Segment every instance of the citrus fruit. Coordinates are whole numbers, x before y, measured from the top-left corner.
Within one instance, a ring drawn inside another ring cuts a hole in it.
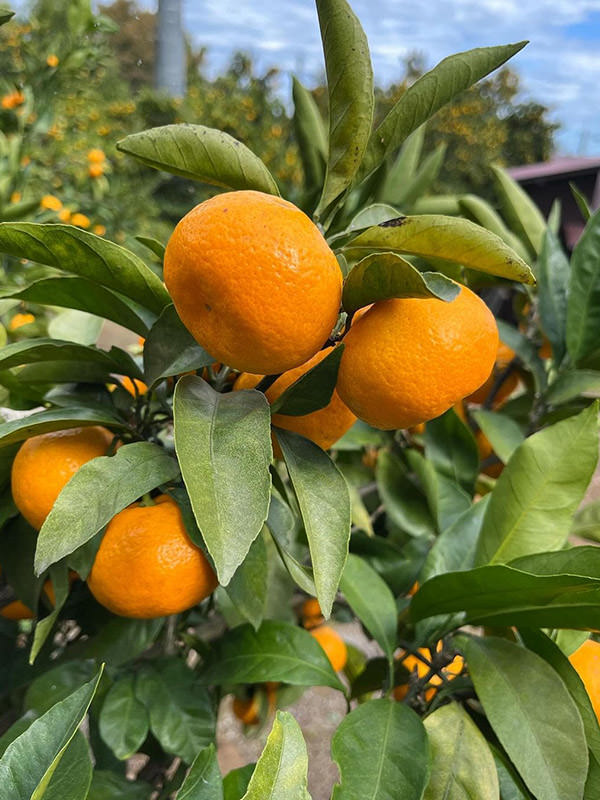
[[[148,391],[148,386],[142,381],[138,379],[132,379],[127,376],[122,376],[120,380],[122,387],[128,391],[132,396],[143,395]]]
[[[508,366],[515,356],[515,351],[502,342],[499,342],[496,358],[493,370],[485,382],[474,392],[465,399],[468,403],[480,404],[484,403],[492,390],[499,376]],[[519,375],[514,371],[507,374],[495,393],[492,404],[494,408],[500,407],[505,400],[514,392],[519,383]]]
[[[438,674],[432,675],[427,684],[424,695],[426,700],[430,701],[433,697],[441,684],[446,680],[451,680],[462,672],[465,662],[462,656],[456,655],[450,663],[441,670],[443,677]],[[428,674],[430,670],[429,666],[415,655],[409,654],[402,661],[404,667],[410,672],[416,671],[417,678],[424,678]],[[408,692],[408,684],[402,684],[394,688],[393,694],[396,700],[402,700]],[[429,648],[418,648],[418,653],[428,660],[432,657]],[[439,652],[442,646],[440,641],[435,648]]]
[[[243,372],[270,374],[280,373],[305,363],[325,343],[336,322],[341,299],[342,275],[336,259],[319,230],[307,216],[292,204],[280,198],[254,191],[237,191],[218,195],[196,206],[177,225],[167,245],[164,262],[164,278],[180,318],[194,337],[215,359]]]
[[[547,359],[552,358],[552,346],[550,342],[547,337],[543,334],[543,340],[541,345],[538,350],[538,354],[541,359]]]
[[[570,663],[577,672],[583,683],[587,692],[598,720],[600,721],[600,644],[592,639],[588,639],[569,656]]]
[[[35,618],[35,613],[27,606],[18,599],[8,603],[0,608],[0,616],[13,621],[17,621],[31,619]],[[44,582],[43,591],[52,606],[55,606],[55,594],[53,584],[49,578]],[[69,578],[69,584],[71,585],[78,575],[71,571]]]
[[[152,618],[179,613],[195,605],[212,593],[217,584],[216,576],[201,550],[189,539],[179,507],[173,499],[162,494],[149,506],[133,504],[114,516],[105,532],[88,579],[88,586],[98,602],[116,614],[134,618]]]
[[[323,449],[328,449],[356,422],[356,417],[341,400],[335,389],[330,400],[325,407],[309,414],[294,416],[276,413],[272,417],[272,425],[293,431],[313,441]],[[309,370],[322,361],[334,348],[330,347],[320,351],[305,363],[282,374],[264,393],[271,404],[291,385]],[[235,390],[254,388],[264,376],[243,372],[238,378],[234,386]],[[276,457],[282,457],[278,445],[274,447]]]
[[[320,606],[316,598],[308,598],[303,604],[300,611],[303,626],[307,629],[315,628],[323,623],[324,619]]]
[[[345,346],[338,376],[337,389],[341,398],[358,417],[376,428],[387,429],[407,428],[436,417],[480,386],[490,374],[496,357],[498,333],[494,317],[483,301],[463,285],[456,298],[450,302],[433,299],[400,298],[378,302],[352,326],[344,338]]]
[[[35,316],[30,313],[16,313],[12,318],[9,323],[8,328],[11,332],[16,330],[22,327],[35,321]]]
[[[19,511],[34,528],[39,530],[64,486],[81,466],[95,457],[105,455],[113,438],[113,433],[99,425],[45,433],[28,439],[20,448],[13,462],[11,480],[13,500]]]
[[[486,435],[480,429],[475,433],[475,437],[478,449],[480,460],[484,461],[495,453],[490,442]],[[504,464],[499,461],[498,462],[490,464],[482,471],[490,477],[496,478],[500,475],[504,468]]]
[[[238,719],[243,723],[250,726],[258,724],[260,720],[260,706],[257,695],[255,692],[250,698],[244,699],[235,696],[233,703],[233,712]]]
[[[347,660],[347,649],[343,640],[337,632],[327,625],[322,625],[311,630],[310,633],[317,641],[325,652],[335,673],[343,669]]]

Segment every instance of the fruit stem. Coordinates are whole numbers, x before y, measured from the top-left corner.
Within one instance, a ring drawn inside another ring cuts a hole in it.
[[[150,494],[151,493],[145,493],[143,496],[140,504],[147,507],[155,505],[155,503],[153,499]]]

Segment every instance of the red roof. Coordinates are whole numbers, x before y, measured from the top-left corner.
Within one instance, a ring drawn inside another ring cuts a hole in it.
[[[507,170],[510,175],[519,182],[549,177],[564,177],[585,172],[594,172],[600,170],[600,157],[561,157],[545,162],[514,167]]]

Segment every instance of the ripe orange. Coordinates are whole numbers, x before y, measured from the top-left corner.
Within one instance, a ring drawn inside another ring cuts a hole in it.
[[[417,656],[409,654],[402,662],[404,667],[410,672],[416,671],[418,678],[424,678],[429,672],[429,668],[425,662],[420,660]],[[465,663],[463,656],[457,655],[448,665],[441,670],[443,675],[447,680],[451,680],[462,672]],[[439,687],[443,683],[443,679],[439,674],[435,674],[429,679],[425,692],[425,698],[428,702],[433,698]],[[402,684],[394,688],[393,694],[396,700],[402,700],[408,692],[408,684]],[[429,648],[419,648],[418,652],[429,660],[431,655]],[[438,643],[436,649],[441,651],[441,643]]]
[[[507,367],[515,356],[515,351],[500,341],[498,347],[495,364],[493,369],[487,380],[474,392],[465,399],[470,403],[481,404],[485,402],[498,377]],[[515,372],[511,372],[506,376],[495,394],[492,406],[497,409],[514,391],[519,383],[519,375]]]
[[[217,585],[216,576],[201,550],[189,539],[179,507],[172,498],[163,495],[156,498],[154,505],[144,506],[137,503],[118,513],[108,525],[88,579],[88,586],[99,603],[118,615],[135,618],[152,618],[179,613],[195,605],[211,594]]]
[[[178,223],[167,245],[164,262],[164,278],[180,318],[195,338],[215,359],[243,372],[277,374],[303,364],[322,347],[335,325],[341,300],[342,275],[335,257],[318,229],[306,215],[292,204],[280,198],[254,191],[239,191],[220,194],[198,205]]]
[[[310,633],[318,642],[324,651],[334,670],[337,672],[341,670],[345,667],[347,659],[347,649],[344,641],[336,631],[327,625],[322,625],[311,630]]]
[[[8,328],[11,332],[16,330],[22,327],[35,321],[35,316],[30,313],[16,313],[12,318],[9,323]]]
[[[573,653],[569,656],[569,660],[583,682],[598,720],[600,721],[600,643],[589,638]]]
[[[13,621],[17,621],[31,619],[35,618],[35,613],[27,606],[19,600],[15,600],[0,608],[0,616]],[[43,589],[44,593],[53,607],[55,604],[55,594],[53,584],[49,578],[44,582]],[[70,571],[69,578],[69,585],[78,577],[75,572]]]
[[[104,168],[102,164],[96,163],[91,163],[88,168],[88,173],[90,177],[95,178],[101,177],[104,173]]]
[[[475,437],[478,449],[480,460],[483,461],[492,455],[494,451],[489,440],[481,430],[477,430]],[[504,464],[501,462],[491,464],[484,469],[483,472],[491,477],[496,478],[500,475],[504,468]]]
[[[132,379],[127,376],[122,376],[120,379],[121,384],[129,393],[135,397],[137,395],[144,395],[148,390],[148,386],[142,381],[138,379]]]
[[[309,598],[304,601],[300,611],[303,626],[307,629],[315,628],[323,623],[324,619],[320,606],[316,598]]]
[[[539,357],[545,360],[546,359],[552,358],[552,345],[548,339],[544,334],[542,344],[538,350]]]
[[[257,725],[260,721],[260,706],[257,695],[255,692],[250,698],[244,699],[235,696],[233,703],[233,711],[236,717],[243,723],[250,726]]]
[[[40,529],[63,487],[81,466],[95,457],[105,455],[113,438],[113,434],[99,425],[51,432],[30,438],[21,446],[13,462],[11,480],[13,500],[19,511],[34,528]]]
[[[436,299],[400,298],[377,303],[353,325],[344,340],[346,347],[342,357],[337,386],[341,398],[356,415],[374,427],[385,429],[407,428],[436,417],[480,386],[490,373],[495,360],[498,342],[498,332],[494,317],[483,301],[463,285],[458,296],[449,303]]]
[[[341,400],[336,390],[334,390],[330,402],[323,408],[311,413],[299,416],[293,416],[275,413],[272,418],[273,425],[298,433],[313,441],[323,449],[329,449],[356,421],[356,417]],[[330,347],[320,351],[304,364],[286,372],[271,385],[264,393],[271,404],[292,384],[313,367],[325,358],[334,348]],[[242,373],[235,382],[234,390],[254,388],[264,376],[250,373]],[[280,447],[274,446],[276,457],[281,457]]]

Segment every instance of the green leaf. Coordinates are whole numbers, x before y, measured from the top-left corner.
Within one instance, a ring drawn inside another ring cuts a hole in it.
[[[148,442],[137,442],[121,446],[114,456],[103,456],[92,459],[81,467],[60,493],[39,534],[35,564],[36,573],[40,574],[51,564],[68,555],[89,540],[109,522],[119,512],[146,493],[160,485],[176,479],[179,474],[178,463],[162,447]]]
[[[537,265],[536,272],[538,283],[538,309],[541,326],[551,344],[553,356],[556,363],[560,364],[565,354],[566,344],[566,328],[567,304],[570,270],[570,264],[557,237],[548,228],[545,233]]]
[[[200,750],[212,742],[215,734],[215,713],[209,692],[202,687],[196,674],[187,667],[182,661],[170,659],[162,664],[157,670],[156,666],[142,668],[136,677],[135,692],[138,699],[145,705],[150,718],[150,728],[166,752],[179,757],[186,763],[191,764]]]
[[[424,491],[431,513],[437,521],[437,529],[442,532],[452,525],[471,505],[471,497],[457,482],[436,470],[435,465],[415,449],[406,450],[406,458],[411,468],[416,475]]]
[[[382,450],[379,454],[376,467],[376,478],[379,492],[387,513],[393,522],[405,532],[413,536],[426,536],[434,533],[436,529],[435,523],[425,499],[408,476],[406,468],[396,455],[387,450]]]
[[[422,272],[397,254],[389,252],[371,254],[359,261],[349,274],[344,284],[342,303],[346,311],[352,313],[361,308],[375,302],[392,298],[407,297],[436,298],[447,301],[453,300],[460,293],[460,286],[443,275],[435,272]]]
[[[47,788],[43,795],[44,800],[86,800],[92,779],[93,768],[87,741],[84,735],[79,730],[72,739],[51,778]]]
[[[55,594],[54,604],[51,613],[38,621],[35,627],[34,636],[30,652],[29,663],[33,664],[51,632],[65,603],[69,593],[69,589],[68,572],[66,564],[53,565],[50,571],[50,575]]]
[[[339,367],[344,348],[343,343],[332,349],[330,353],[286,389],[271,405],[271,414],[275,413],[293,416],[301,416],[321,409],[328,405],[335,389]]]
[[[347,557],[351,523],[351,509],[349,492],[345,479],[329,456],[310,440],[289,431],[276,428],[275,432],[284,457],[294,492],[297,499],[309,546],[318,601],[325,617],[329,617]]]
[[[320,112],[311,92],[307,90],[297,78],[293,76],[292,94],[294,105],[294,128],[304,171],[307,186],[311,188],[320,188],[323,183],[327,154],[327,134]]]
[[[422,583],[439,574],[473,568],[477,543],[486,509],[490,498],[488,494],[469,508],[448,528],[436,539],[426,559],[420,578]]]
[[[333,800],[390,800],[395,797],[404,800],[421,800],[429,775],[429,751],[426,732],[420,719],[414,711],[405,705],[385,699],[376,699],[360,705],[343,719],[332,739],[332,757],[339,767],[342,782],[334,787]]]
[[[444,141],[425,157],[417,172],[411,179],[407,180],[400,185],[398,192],[391,201],[397,206],[405,209],[413,207],[415,202],[429,190],[431,186],[438,176],[444,162],[447,148],[447,144]]]
[[[136,659],[155,641],[164,623],[164,618],[146,620],[119,618],[115,617],[103,626],[98,634],[90,639],[78,642],[71,649],[71,657],[77,654],[84,658],[91,658],[108,663],[113,667],[120,666]]]
[[[35,711],[38,716],[48,711],[54,705],[68,696],[85,682],[90,680],[97,670],[95,664],[92,660],[72,660],[48,670],[37,677],[30,685],[26,692],[24,704],[25,708]]]
[[[594,541],[600,541],[600,500],[596,500],[584,506],[577,511],[573,519],[570,532],[571,536],[577,536]]]
[[[600,726],[590,699],[581,678],[557,645],[544,632],[534,629],[520,629],[519,633],[526,647],[544,659],[557,673],[563,681],[576,704],[582,719],[588,747],[598,760],[600,756]]]
[[[123,350],[117,347],[113,347],[108,351],[72,342],[46,338],[37,338],[12,343],[3,347],[0,353],[0,369],[4,370],[14,367],[48,361],[59,361],[92,362],[98,364],[106,369],[107,375],[112,372],[127,375],[133,378],[143,378],[142,374],[134,360]]]
[[[223,779],[223,789],[224,795],[223,800],[240,800],[247,790],[249,782],[256,766],[252,763],[245,766],[230,771]]]
[[[528,246],[534,255],[540,254],[546,229],[546,223],[540,211],[527,193],[505,170],[498,166],[491,165],[496,187],[504,214],[512,229]]]
[[[124,760],[129,758],[137,752],[145,740],[149,730],[149,723],[148,714],[145,707],[135,695],[134,691],[135,675],[127,675],[112,685],[103,702],[99,717],[99,732],[103,740],[120,760]]]
[[[175,800],[223,800],[223,784],[216,756],[215,746],[211,743],[208,747],[200,751],[191,766],[182,785],[176,795]]]
[[[101,425],[123,430],[127,426],[117,417],[112,415],[109,410],[101,411],[92,408],[75,408],[62,408],[54,410],[46,410],[4,423],[0,423],[0,447],[5,447],[43,433],[77,427]]]
[[[500,794],[501,800],[533,800],[532,795],[530,795],[517,772],[505,753],[500,751],[488,742],[488,745],[493,753],[497,770],[500,789]]]
[[[13,516],[3,529],[0,538],[0,563],[2,571],[2,583],[6,582],[14,591],[18,599],[31,609],[36,611],[38,604],[38,600],[43,581],[36,577],[33,572],[33,563],[37,534],[21,515]]]
[[[525,572],[513,566],[494,565],[464,571],[441,574],[425,582],[413,598],[410,606],[411,616],[415,621],[442,614],[463,613],[453,628],[463,624],[479,624],[496,626],[515,625],[575,629],[597,629],[600,622],[600,582],[598,578],[566,574],[550,575],[538,575]]]
[[[22,289],[4,293],[2,297],[12,297],[28,302],[80,310],[112,321],[141,335],[146,336],[153,317],[136,304],[113,291],[87,278],[60,276],[40,279]]]
[[[399,214],[398,210],[390,205],[379,203],[374,203],[361,209],[352,219],[346,228],[342,231],[328,237],[328,242],[332,245],[336,242],[336,247],[347,241],[352,233],[362,231],[371,227],[397,218]],[[338,258],[342,254],[338,252]]]
[[[349,554],[340,585],[341,590],[354,613],[381,647],[388,658],[389,665],[393,666],[393,654],[396,646],[397,616],[396,604],[392,593],[386,583],[368,563],[356,555]]]
[[[152,386],[164,378],[198,369],[212,364],[216,360],[197,343],[181,322],[172,303],[165,308],[160,317],[152,327],[144,344],[144,372],[148,385]]]
[[[475,797],[479,800],[499,800],[499,783],[493,756],[485,739],[471,719],[461,706],[453,702],[436,710],[425,719],[424,723],[432,753],[431,776],[422,800],[470,800]]]
[[[453,98],[497,68],[523,48],[527,42],[521,42],[516,44],[474,49],[447,57],[408,88],[371,136],[360,174],[366,176],[379,166],[385,157],[400,146],[408,136]]]
[[[585,786],[584,796],[583,800],[594,800],[600,792],[600,764],[596,758],[592,755],[590,755],[590,764]]]
[[[78,343],[84,345],[96,345],[104,321],[99,317],[74,309],[66,309],[51,318],[47,327],[49,336],[54,339]]]
[[[408,217],[401,217],[368,229],[349,242],[344,249],[345,253],[355,259],[374,251],[391,251],[450,261],[480,271],[528,284],[535,283],[532,272],[525,262],[497,236],[469,220],[441,215],[423,215]]]
[[[414,177],[421,159],[425,135],[426,126],[422,125],[411,134],[402,145],[394,162],[388,171],[381,192],[381,197],[386,202],[393,202],[392,198],[399,197],[398,193],[403,191],[402,187]]]
[[[302,565],[290,551],[286,545],[284,538],[278,530],[272,527],[268,519],[268,526],[279,555],[287,572],[291,578],[303,591],[312,596],[316,596],[316,589],[312,569],[309,567]]]
[[[523,555],[548,550],[557,550],[562,547],[568,534],[572,516],[579,505],[594,472],[598,456],[598,407],[595,403],[577,416],[559,422],[532,435],[515,451],[496,483],[484,520],[476,557],[476,564],[505,563]]]
[[[509,566],[524,571],[539,575],[554,575],[567,574],[600,579],[600,551],[597,547],[584,546],[566,548],[555,552],[536,553],[512,560]]]
[[[525,440],[524,436],[518,424],[511,418],[499,412],[494,412],[483,409],[475,409],[471,412],[473,417],[490,443],[494,452],[505,465],[512,455]]]
[[[23,258],[77,275],[114,290],[158,314],[169,301],[169,296],[162,282],[140,258],[125,248],[73,226],[56,224],[20,223],[0,223],[0,251],[19,258]]]
[[[267,559],[267,552],[263,536],[259,535],[252,544],[245,559],[235,572],[226,590],[228,597],[241,615],[257,629],[260,625],[263,619],[266,603],[268,570]]]
[[[315,213],[316,217],[322,216],[332,204],[350,185],[361,164],[371,131],[374,104],[373,85],[373,75],[367,39],[359,21],[345,0],[316,0],[326,66],[329,108],[329,149],[325,182],[319,204]]]
[[[569,187],[584,220],[586,222],[590,219],[592,212],[589,206],[588,201],[584,194],[580,191],[574,182],[569,182]]]
[[[519,238],[507,228],[503,220],[494,208],[484,199],[472,194],[467,194],[459,197],[459,204],[461,212],[498,236],[517,253],[522,258],[527,261],[529,257],[529,253],[527,248]]]
[[[574,365],[585,365],[585,360],[599,349],[597,332],[600,326],[600,210],[595,212],[588,222],[581,237],[575,247],[572,254],[567,306],[566,337],[567,350]]]
[[[6,8],[0,8],[0,25],[4,25],[6,23],[14,16],[15,12]]]
[[[9,745],[0,763],[0,797],[12,800],[41,800],[47,789],[53,774],[86,715],[99,683],[102,669],[96,676],[33,722],[30,727]]]
[[[96,769],[94,772],[90,789],[87,800],[147,800],[148,796],[148,786],[142,782],[133,782],[118,774],[105,770],[100,770]]]
[[[454,409],[450,409],[442,415],[428,422],[425,431],[425,457],[433,464],[437,471],[452,479],[468,492],[472,494],[478,472],[479,460],[476,441],[470,430],[460,418]]]
[[[586,370],[573,370],[559,374],[556,379],[549,387],[546,393],[545,399],[550,403],[554,405],[559,405],[579,397],[583,394],[588,392],[597,393],[600,391],[600,371]]]
[[[261,530],[269,510],[271,481],[269,466],[272,456],[269,406],[263,394],[254,390],[246,390],[220,395],[199,377],[185,376],[177,383],[174,399],[174,420],[175,444],[183,478],[189,495],[196,520],[215,565],[220,584],[227,585]]]
[[[134,237],[138,241],[154,254],[161,262],[163,261],[166,248],[164,244],[155,238],[141,235],[138,235]]]
[[[296,625],[272,620],[265,620],[256,632],[250,624],[236,627],[214,642],[200,676],[205,685],[225,685],[237,683],[257,683],[269,680],[303,686],[326,686],[343,691],[343,687],[319,644],[309,633]]]
[[[537,393],[543,391],[547,382],[547,377],[544,363],[538,354],[538,348],[532,341],[514,327],[500,319],[496,320],[501,341],[513,349],[520,359],[531,372],[533,376]]]
[[[540,800],[560,800],[582,798],[588,763],[588,757],[582,721],[576,706],[561,678],[541,657],[509,641],[492,637],[479,638],[463,636],[455,640],[465,655],[477,694],[494,732],[531,791]]]
[[[308,759],[306,747],[299,725],[289,712],[278,711],[264,749],[257,763],[243,800],[311,800],[307,788]]]
[[[136,158],[147,166],[176,175],[233,190],[255,190],[275,195],[279,194],[276,182],[262,161],[243,144],[225,132],[200,125],[178,124],[157,127],[128,136],[116,143],[117,149]]]

